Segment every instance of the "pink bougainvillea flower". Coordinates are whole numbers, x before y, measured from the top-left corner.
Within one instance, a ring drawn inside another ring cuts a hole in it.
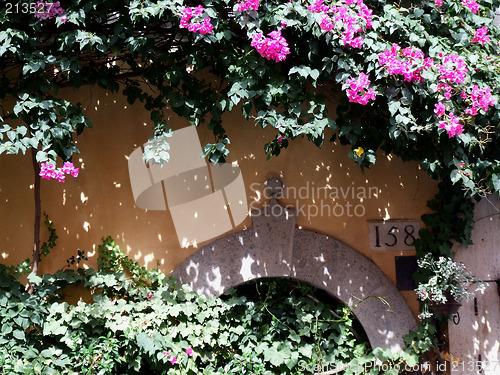
[[[450,112],[448,116],[444,121],[440,121],[439,126],[440,128],[444,128],[447,132],[450,139],[456,135],[459,135],[463,133],[464,128],[462,124],[460,124],[460,118],[455,116],[451,113]]]
[[[316,0],[315,2],[307,7],[307,9],[314,13],[321,13],[326,12],[330,9],[329,8],[328,6],[323,4],[323,0]]]
[[[170,356],[169,360],[172,365],[173,365],[177,362],[177,358],[176,357],[172,355],[173,356]]]
[[[281,143],[284,137],[282,136],[280,136],[277,141],[279,142],[277,143]]]
[[[193,7],[189,7],[185,8],[181,11],[182,15],[180,22],[180,28],[186,28],[190,31],[194,33],[198,32],[202,35],[211,33],[213,28],[210,17],[205,17],[202,22],[193,22],[192,18],[196,17],[197,18],[201,17],[204,11],[204,7],[200,5],[195,8]]]
[[[64,172],[63,172],[59,169],[60,170],[56,170],[54,175],[53,178],[58,180],[58,182],[64,182],[65,180],[65,176]]]
[[[363,44],[363,39],[359,36],[355,38],[352,38],[348,36],[342,39],[344,45],[348,45],[354,48],[361,48]]]
[[[78,177],[79,169],[74,167],[73,163],[69,162],[65,162],[61,168],[56,169],[55,165],[47,163],[42,162],[40,166],[40,171],[39,175],[43,178],[48,180],[53,179],[57,179],[60,183],[65,181],[66,174],[70,174],[74,177]]]
[[[213,25],[211,23],[211,19],[208,17],[206,17],[201,24],[193,23],[190,24],[188,28],[189,31],[194,32],[192,33],[198,32],[202,35],[211,33],[213,29]]]
[[[468,108],[465,110],[465,113],[470,115],[472,116],[476,116],[478,112],[477,111],[477,107],[473,107],[475,106]]]
[[[491,93],[491,89],[488,87],[481,89],[477,85],[473,85],[469,100],[471,106],[464,111],[471,116],[476,116],[480,107],[484,112],[488,111],[489,107],[495,105],[495,100]]]
[[[436,106],[435,107],[434,111],[437,116],[440,116],[444,114],[445,112],[445,107],[443,103],[438,103],[434,105]]]
[[[436,92],[440,92],[443,93],[443,94],[448,101],[451,97],[452,93],[451,94],[452,89],[453,88],[449,85],[445,83],[440,83],[437,87]]]
[[[443,81],[448,81],[452,83],[461,83],[465,80],[468,69],[464,60],[459,56],[452,54],[444,57],[443,64],[437,66],[441,75],[440,80]]]
[[[481,95],[478,99],[478,102],[479,106],[484,110],[482,111],[486,111],[490,108],[488,107],[491,106],[495,105],[495,101],[491,94],[491,90],[490,88],[486,88],[482,90],[481,91]]]
[[[34,16],[42,20],[51,18],[58,15],[63,16],[62,20],[64,24],[66,20],[66,16],[64,15],[65,11],[64,9],[60,7],[60,1],[53,2],[49,2],[39,1],[35,5],[35,9]]]
[[[260,5],[259,0],[246,0],[237,4],[237,11],[242,12],[246,11],[250,9],[257,10],[259,6]]]
[[[323,0],[316,0],[306,8],[313,13],[318,13],[321,15],[319,23],[320,29],[328,33],[336,28],[340,35],[341,45],[356,48],[361,48],[363,45],[363,38],[357,34],[365,30],[373,28],[372,21],[373,10],[367,7],[362,0],[341,0],[339,5],[328,6],[323,4]]]
[[[63,172],[68,174],[72,171],[74,167],[72,163],[70,162],[64,162],[63,167],[61,169]]]
[[[373,28],[372,23],[372,18],[373,10],[367,7],[365,4],[361,3],[360,5],[359,3],[360,11],[358,14],[358,16],[364,19],[366,23],[366,29],[370,29]]]
[[[486,26],[481,28],[476,31],[474,36],[471,42],[474,43],[480,43],[483,47],[484,45],[484,44],[490,41],[490,38],[488,34],[487,36],[488,30]]]
[[[397,44],[394,43],[391,48],[378,55],[378,60],[380,65],[385,67],[390,75],[403,75],[404,81],[411,82],[419,82],[423,81],[421,74],[422,71],[434,65],[434,60],[431,58],[425,58],[424,54],[419,48],[409,47],[403,49]]]
[[[344,26],[344,30],[342,34],[342,42],[344,46],[347,45],[356,48],[360,48],[363,43],[363,39],[360,37],[355,37],[356,33],[363,30],[357,24],[357,18],[346,13],[346,8],[340,7],[339,15],[335,18],[335,22],[339,22],[340,19]]]
[[[334,27],[333,23],[331,22],[330,17],[325,15],[326,16],[323,16],[321,20],[320,27],[323,31],[331,31]]]
[[[190,357],[192,357],[194,355],[194,351],[193,351],[192,347],[188,347],[187,349],[186,347],[186,354]]]
[[[55,177],[55,165],[53,164],[41,163],[39,176],[40,176],[45,179],[50,180],[54,175]]]
[[[440,7],[443,6],[443,1],[441,0],[434,0],[435,4],[436,7]]]
[[[62,168],[60,169],[66,174],[70,174],[74,177],[77,177],[79,173],[79,168],[75,168],[72,162],[65,162]]]
[[[479,4],[474,0],[462,0],[462,4],[464,5],[471,10],[471,12],[475,14],[478,12],[479,8]]]
[[[259,54],[263,57],[269,60],[273,60],[276,62],[283,61],[290,52],[287,42],[285,38],[281,36],[281,32],[279,29],[268,34],[268,37],[264,37],[262,33],[255,33],[252,37],[251,47],[255,47]]]
[[[364,105],[368,104],[369,100],[375,100],[376,94],[374,90],[369,87],[370,83],[369,76],[361,72],[357,78],[352,78],[348,79],[346,83],[349,87],[346,91],[346,93],[350,102],[358,103]]]

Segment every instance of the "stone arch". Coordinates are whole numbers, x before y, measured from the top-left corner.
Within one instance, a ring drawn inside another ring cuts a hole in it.
[[[209,296],[219,296],[232,287],[251,280],[266,277],[290,277],[307,282],[330,293],[349,306],[357,304],[360,299],[366,299],[355,307],[353,311],[365,330],[372,347],[380,347],[398,350],[404,346],[403,337],[411,329],[416,329],[416,322],[409,307],[404,299],[393,284],[373,262],[348,246],[328,236],[295,227],[296,221],[296,211],[281,207],[273,197],[265,209],[252,211],[253,228],[229,235],[205,246],[189,257],[173,271],[172,275],[182,283],[186,283],[194,290]],[[370,296],[383,297],[390,305],[390,312],[382,300]]]

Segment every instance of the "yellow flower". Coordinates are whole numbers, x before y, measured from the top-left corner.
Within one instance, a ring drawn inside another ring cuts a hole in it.
[[[360,156],[364,153],[364,149],[361,147],[357,147],[359,148],[354,149],[354,151],[358,157],[362,157]]]

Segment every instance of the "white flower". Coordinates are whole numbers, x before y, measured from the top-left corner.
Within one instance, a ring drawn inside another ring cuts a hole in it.
[[[429,280],[425,283],[421,283],[416,290],[418,300],[439,303],[446,303],[447,299],[443,292],[450,292],[459,303],[472,297],[475,291],[481,291],[485,289],[485,284],[473,276],[463,263],[456,263],[450,258],[440,256],[437,260],[433,258],[431,254],[427,253],[426,255],[418,260],[418,264],[421,269],[430,271]],[[418,316],[421,318],[426,318],[433,315],[428,310],[427,304],[425,304],[422,313]]]

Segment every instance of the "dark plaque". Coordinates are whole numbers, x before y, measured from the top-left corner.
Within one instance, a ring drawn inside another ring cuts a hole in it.
[[[397,289],[401,291],[412,290],[416,289],[416,285],[412,278],[413,273],[417,270],[418,266],[416,256],[396,256],[395,259],[396,275],[396,279]]]

